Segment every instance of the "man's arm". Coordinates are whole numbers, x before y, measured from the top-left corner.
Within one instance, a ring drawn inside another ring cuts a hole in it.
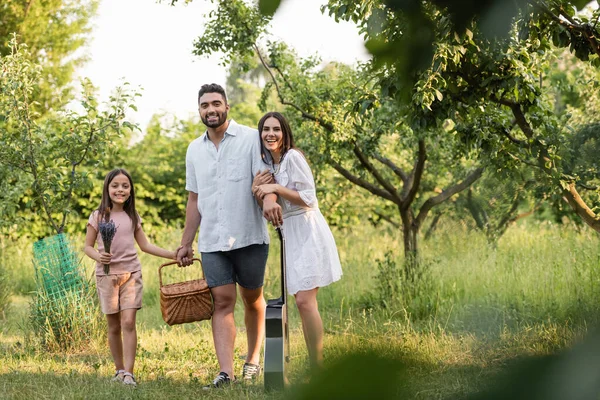
[[[201,221],[201,215],[198,209],[198,194],[190,191],[188,195],[188,199],[186,209],[186,216],[185,225],[182,237],[181,244],[182,248],[177,253],[177,260],[179,265],[186,266],[192,264],[193,252],[192,245]]]

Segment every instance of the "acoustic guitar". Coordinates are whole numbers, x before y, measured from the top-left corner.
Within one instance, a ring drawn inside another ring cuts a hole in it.
[[[276,299],[267,300],[266,315],[266,329],[264,363],[264,382],[265,390],[276,390],[283,389],[287,381],[286,372],[287,363],[289,363],[289,339],[288,320],[286,302],[287,295],[286,280],[286,266],[285,239],[282,232],[281,227],[276,228],[281,244],[281,297]]]

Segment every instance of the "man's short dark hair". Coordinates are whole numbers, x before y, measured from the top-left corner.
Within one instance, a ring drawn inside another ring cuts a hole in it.
[[[200,98],[206,93],[218,93],[222,95],[226,105],[227,103],[227,97],[225,91],[221,85],[214,83],[210,83],[212,84],[206,84],[202,85],[199,91],[198,96],[198,102],[200,102]]]

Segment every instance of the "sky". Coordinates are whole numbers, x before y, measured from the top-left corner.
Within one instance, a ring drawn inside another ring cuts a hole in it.
[[[192,54],[193,40],[203,33],[204,16],[214,5],[208,0],[196,0],[186,5],[183,0],[171,8],[166,0],[161,5],[152,0],[101,0],[97,16],[93,21],[92,39],[86,49],[90,60],[78,73],[78,77],[88,77],[99,90],[100,100],[107,100],[112,90],[123,82],[128,82],[134,87],[142,87],[142,97],[136,101],[137,112],[131,111],[127,116],[129,120],[139,124],[143,131],[154,113],[168,112],[182,119],[197,115],[196,95],[199,88],[204,83],[217,83],[225,86],[226,68],[219,65],[220,56],[200,57]],[[340,61],[346,63],[354,63],[359,60],[366,60],[368,56],[357,28],[352,23],[337,23],[329,16],[320,14],[320,6],[328,0],[284,0],[272,22],[273,37],[284,41],[302,56],[319,54],[323,61]]]

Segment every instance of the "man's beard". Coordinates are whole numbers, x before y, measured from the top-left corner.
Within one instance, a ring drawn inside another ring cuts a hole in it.
[[[201,119],[205,126],[212,128],[216,128],[222,125],[226,122],[227,118],[227,112],[223,112],[225,113],[217,113],[217,121],[215,122],[209,123],[208,120],[209,115],[206,115],[206,117],[201,117]],[[215,115],[210,115],[213,116]]]

